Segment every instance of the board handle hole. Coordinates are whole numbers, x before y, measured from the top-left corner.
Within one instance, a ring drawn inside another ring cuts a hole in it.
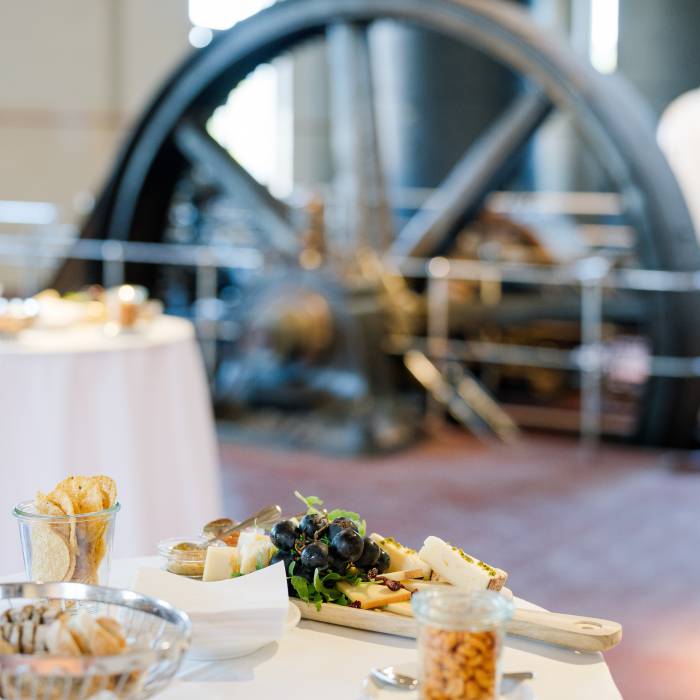
[[[594,630],[602,628],[602,625],[598,622],[586,620],[580,620],[575,623],[578,627],[584,630]]]

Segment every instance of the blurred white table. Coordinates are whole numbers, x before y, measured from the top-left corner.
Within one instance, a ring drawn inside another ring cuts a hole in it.
[[[115,556],[130,556],[152,553],[159,538],[197,533],[204,522],[221,515],[217,446],[206,378],[192,324],[180,318],[162,317],[133,332],[108,337],[99,326],[57,330],[26,330],[15,340],[0,340],[0,539],[3,555],[0,574],[22,568],[17,528],[10,510],[17,501],[33,498],[36,490],[49,491],[56,483],[70,474],[106,474],[116,479],[122,509],[116,521]]]
[[[312,698],[332,698],[336,700],[360,700],[362,681],[372,666],[386,666],[415,661],[415,640],[302,620],[298,627],[286,633],[281,640],[245,657],[225,661],[203,662],[186,660],[177,680],[157,698],[164,700],[191,700],[195,698],[222,700],[239,697],[260,700],[308,700]],[[535,700],[622,700],[601,653],[582,654],[531,641],[508,637],[505,644],[503,666],[505,671],[532,671],[537,675],[517,697]],[[132,585],[139,566],[160,566],[157,559],[131,559],[114,562],[111,585],[128,588]],[[516,600],[516,605],[538,609],[525,601]],[[401,692],[393,692],[390,697],[401,698]]]
[[[695,89],[676,98],[667,108],[660,119],[657,136],[660,145],[679,183],[694,221],[697,235],[700,239],[700,89]]]

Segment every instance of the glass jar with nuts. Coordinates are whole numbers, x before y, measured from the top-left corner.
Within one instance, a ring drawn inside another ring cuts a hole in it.
[[[418,651],[420,694],[422,700],[496,700],[500,677],[500,658],[505,624],[512,614],[512,603],[498,593],[491,591],[466,592],[457,590],[438,591],[433,590],[415,594],[412,599],[414,613],[418,623]]]

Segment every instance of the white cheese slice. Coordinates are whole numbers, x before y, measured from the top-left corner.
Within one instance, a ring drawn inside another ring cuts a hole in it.
[[[262,536],[246,542],[242,546],[239,541],[240,561],[240,574],[246,574],[251,573],[269,565],[270,560],[276,549],[271,542],[269,536]]]
[[[425,541],[419,553],[420,557],[430,565],[433,571],[437,572],[441,579],[461,588],[471,590],[481,590],[485,589],[500,590],[504,584],[507,577],[505,572],[494,568],[454,547],[437,537],[430,536]]]
[[[208,547],[205,562],[203,577],[204,582],[218,581],[227,579],[239,573],[240,567],[239,551],[237,547]]]
[[[372,533],[370,537],[383,549],[386,551],[390,558],[390,565],[387,572],[421,570],[423,578],[429,578],[431,573],[430,567],[419,555],[416,551],[401,544],[392,538],[386,538],[376,533]]]

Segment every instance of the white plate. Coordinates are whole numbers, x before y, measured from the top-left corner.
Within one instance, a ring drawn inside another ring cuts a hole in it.
[[[363,682],[361,700],[396,700],[400,698],[407,700],[418,700],[419,696],[417,691],[398,690],[388,687],[381,687],[368,676]],[[530,681],[515,684],[505,681],[502,685],[502,691],[499,696],[500,700],[535,700]],[[396,671],[413,677],[417,676],[416,663],[410,662],[395,665]]]
[[[235,633],[213,636],[207,632],[198,637],[197,624],[193,624],[192,644],[188,653],[188,658],[200,661],[209,661],[236,658],[248,655],[276,640],[268,637],[257,637],[249,635],[237,637]],[[285,631],[291,630],[299,623],[301,616],[297,607],[290,602],[285,623]]]

